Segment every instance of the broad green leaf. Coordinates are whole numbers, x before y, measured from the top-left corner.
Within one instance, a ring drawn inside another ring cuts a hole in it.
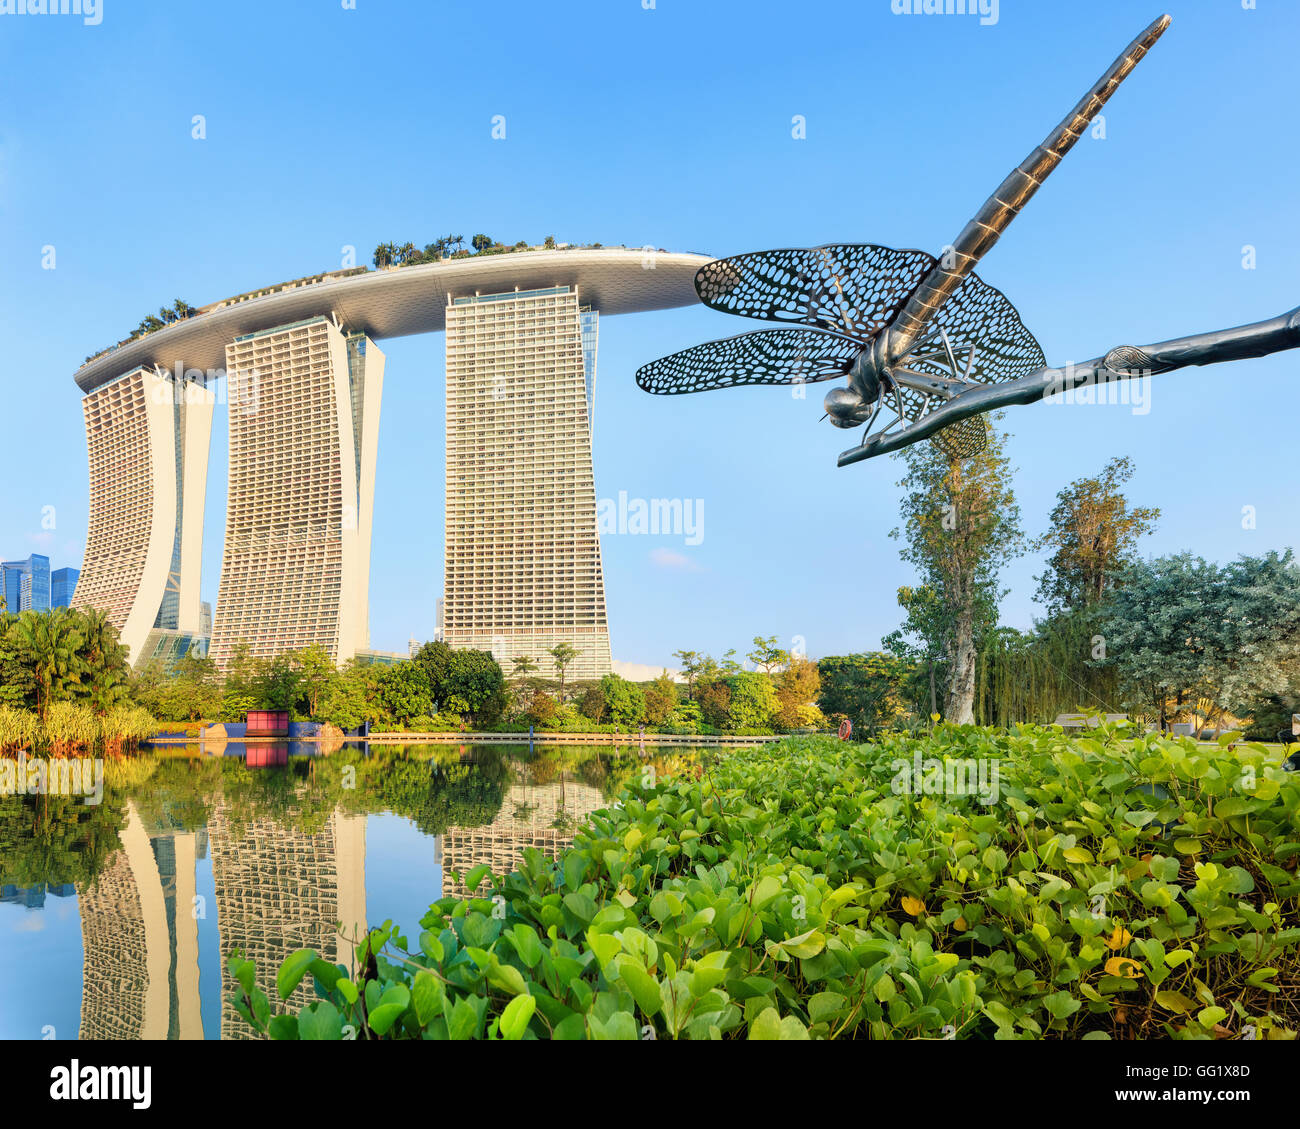
[[[318,953],[313,949],[302,949],[293,953],[283,961],[277,974],[277,991],[281,999],[287,999],[297,987],[313,962],[318,959]]]
[[[530,995],[520,995],[513,998],[503,1011],[500,1022],[500,1033],[505,1040],[521,1040],[537,1006],[537,1001]]]

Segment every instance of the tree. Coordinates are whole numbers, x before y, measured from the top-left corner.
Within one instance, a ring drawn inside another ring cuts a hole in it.
[[[171,720],[197,721],[206,718],[215,718],[219,713],[222,699],[220,674],[215,661],[209,657],[198,655],[192,647],[175,664],[170,682],[177,699],[170,713]]]
[[[430,717],[435,711],[434,697],[424,668],[416,662],[408,661],[375,668],[377,679],[377,697],[385,716],[404,726],[415,718]]]
[[[499,717],[506,704],[505,681],[502,669],[488,651],[470,650],[451,650],[451,660],[443,685],[443,696],[438,698],[439,707],[443,708],[453,698],[459,699],[476,724],[491,722]]]
[[[533,695],[527,716],[531,723],[538,727],[543,727],[552,723],[555,719],[558,709],[555,699],[543,692],[538,692]]]
[[[129,649],[121,644],[118,631],[104,611],[93,607],[69,611],[69,620],[81,637],[82,685],[93,709],[102,716],[126,696],[130,670],[127,658]]]
[[[695,682],[701,667],[701,655],[695,651],[679,650],[673,653],[673,657],[680,661],[682,674],[686,677],[688,697],[694,698]]]
[[[632,726],[644,720],[646,713],[646,701],[644,693],[639,686],[611,673],[601,679],[600,688],[605,700],[607,710],[611,720],[620,725]]]
[[[254,659],[252,685],[260,708],[296,712],[300,693],[300,678],[295,665],[288,654]]]
[[[710,726],[719,729],[725,728],[728,724],[731,699],[731,688],[720,676],[707,681],[701,680],[698,687],[696,697],[704,722]]]
[[[485,234],[475,234],[471,239],[471,244],[476,252],[481,252],[493,246],[494,240],[489,236]]]
[[[756,636],[753,640],[754,648],[746,657],[757,667],[761,667],[765,673],[770,675],[775,668],[786,665],[790,660],[789,652],[777,646],[777,636],[765,637]]]
[[[30,670],[35,689],[35,707],[41,722],[45,722],[49,705],[58,700],[67,688],[80,682],[84,667],[79,651],[84,639],[74,626],[75,617],[63,607],[48,613],[22,611],[14,628],[20,659]]]
[[[883,638],[882,643],[891,654],[916,663],[924,668],[928,682],[930,715],[938,715],[937,686],[939,674],[947,660],[947,633],[949,621],[949,610],[942,606],[934,589],[927,584],[916,588],[905,586],[899,589],[897,595],[898,604],[905,611],[905,620],[900,628]]]
[[[655,679],[645,691],[646,715],[647,722],[652,725],[663,725],[669,720],[677,704],[678,699],[677,688],[668,672],[664,670],[659,677]]]
[[[568,643],[559,643],[548,652],[553,659],[559,680],[559,692],[558,699],[561,706],[565,700],[564,687],[566,670],[580,652]]]
[[[1034,550],[1053,549],[1045,571],[1038,579],[1037,598],[1053,613],[1089,607],[1101,601],[1117,573],[1135,559],[1138,539],[1153,532],[1161,510],[1147,507],[1130,508],[1121,488],[1133,475],[1133,463],[1128,457],[1111,458],[1098,477],[1078,479],[1059,492],[1049,518],[1049,529],[1030,545]]]
[[[378,244],[375,250],[373,258],[373,264],[378,270],[389,266],[393,264],[396,249],[394,244],[390,242]]]
[[[588,688],[583,695],[579,708],[581,714],[597,724],[601,723],[607,714],[607,708],[605,696],[602,687],[598,684]]]
[[[248,643],[240,642],[234,645],[226,664],[220,714],[221,721],[234,722],[243,720],[249,710],[255,710],[263,705],[254,683],[256,671]]]
[[[822,658],[818,664],[820,683],[818,705],[825,714],[847,717],[858,732],[872,734],[892,727],[908,714],[907,685],[915,669],[911,661],[889,653],[872,652]]]
[[[1011,486],[1012,469],[1003,452],[1004,436],[990,426],[986,449],[970,457],[951,459],[932,443],[914,444],[900,453],[908,469],[899,484],[905,490],[902,509],[904,546],[901,556],[919,570],[923,584],[934,592],[936,616],[926,624],[938,634],[934,642],[948,663],[944,716],[956,724],[972,724],[977,640],[984,630],[996,623],[999,570],[1023,550],[1020,516]],[[909,622],[903,631],[914,630]],[[890,535],[900,537],[899,528]]]
[[[554,235],[547,235],[544,244],[545,249],[555,249],[556,243]]]
[[[322,646],[313,645],[291,653],[289,657],[291,665],[298,677],[298,690],[304,701],[307,717],[317,718],[321,698],[329,683],[336,673],[336,665]]]
[[[1115,664],[1128,699],[1158,707],[1163,728],[1170,697],[1176,706],[1202,695],[1210,699],[1217,713],[1245,708],[1261,698],[1288,693],[1300,664],[1300,570],[1290,552],[1243,558],[1222,567],[1185,553],[1131,565],[1120,575],[1099,620],[1107,661]]]
[[[815,725],[820,712],[815,703],[821,688],[819,665],[802,656],[789,656],[783,670],[776,676],[775,685],[778,724],[787,730]]]
[[[512,660],[513,666],[513,676],[517,679],[521,679],[531,674],[535,673],[538,669],[536,662],[530,657],[526,655],[517,656]]]
[[[412,660],[423,666],[430,686],[436,699],[441,700],[447,678],[453,664],[455,651],[443,641],[426,642],[416,654]]]
[[[734,730],[771,728],[778,710],[778,703],[771,679],[764,673],[743,671],[727,678],[727,685],[730,691],[727,715],[727,728]]]

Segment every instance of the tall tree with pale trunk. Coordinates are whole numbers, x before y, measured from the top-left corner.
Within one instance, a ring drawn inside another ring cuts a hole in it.
[[[925,630],[934,637],[924,641],[945,657],[947,674],[943,713],[946,720],[959,724],[973,724],[977,645],[982,632],[996,624],[1000,568],[1023,551],[1020,513],[1011,484],[1013,471],[1004,453],[1005,436],[990,426],[986,449],[972,456],[952,459],[930,442],[913,445],[899,454],[907,469],[899,484],[904,490],[901,506],[902,526],[890,534],[905,541],[900,555],[919,571],[921,584],[933,593],[933,613],[924,617]],[[902,629],[903,635],[916,630],[918,621],[912,616]]]

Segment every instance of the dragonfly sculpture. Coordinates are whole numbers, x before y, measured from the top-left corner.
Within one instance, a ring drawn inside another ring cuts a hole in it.
[[[952,460],[979,453],[987,444],[987,412],[1094,385],[1164,373],[1180,368],[1260,356],[1300,346],[1300,309],[1262,323],[1142,347],[1120,346],[1091,361],[1053,369],[1011,302],[973,270],[1171,23],[1166,14],[1137,37],[1050,135],[1008,176],[938,260],[924,252],[864,244],[838,244],[744,254],[707,263],[696,275],[695,287],[703,304],[726,313],[786,323],[784,328],[754,331],[693,347],[643,366],[636,383],[651,394],[678,394],[749,385],[794,385],[846,378],[824,398],[827,417],[838,428],[865,428],[861,443],[839,455],[840,467],[930,439]]]

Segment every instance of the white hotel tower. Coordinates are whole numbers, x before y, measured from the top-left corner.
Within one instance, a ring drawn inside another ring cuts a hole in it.
[[[548,673],[554,664],[547,651],[565,642],[579,652],[567,672],[575,679],[599,678],[612,670],[590,443],[597,328],[596,312],[582,307],[575,287],[559,287],[450,299],[446,317],[446,528],[443,638],[451,647],[489,650],[509,674],[513,658],[527,656]]]
[[[695,304],[694,278],[707,256],[620,248],[586,248],[477,255],[377,271],[357,268],[300,279],[230,298],[96,354],[79,369],[90,467],[90,519],[76,605],[102,608],[120,631],[134,664],[175,658],[204,634],[199,588],[207,462],[215,396],[226,375],[230,457],[224,554],[209,653],[223,666],[241,644],[258,657],[318,644],[339,664],[368,649],[368,596],[373,494],[385,360],[375,340],[445,330],[447,374],[445,638],[452,646],[488,649],[509,673],[511,659],[525,654],[549,672],[549,649],[566,642],[579,652],[568,672],[572,678],[599,677],[611,668],[591,450],[597,311],[607,316]]]

